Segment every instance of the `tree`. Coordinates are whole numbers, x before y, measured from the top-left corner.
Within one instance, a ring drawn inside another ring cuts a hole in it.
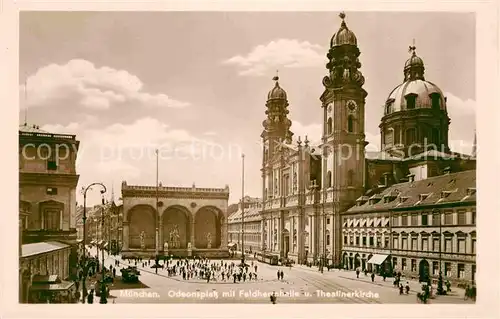
[[[446,293],[445,289],[443,287],[443,279],[441,271],[439,274],[437,286],[437,294],[440,295],[445,295]]]

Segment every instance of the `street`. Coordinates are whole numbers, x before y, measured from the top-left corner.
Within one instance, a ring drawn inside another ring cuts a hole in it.
[[[399,295],[398,289],[394,288],[389,277],[385,283],[380,277],[376,277],[375,282],[363,274],[357,279],[355,273],[350,271],[336,270],[326,271],[322,274],[315,268],[309,268],[302,266],[286,267],[274,266],[254,261],[258,268],[258,280],[233,283],[232,279],[227,281],[212,281],[208,283],[199,279],[183,280],[181,276],[168,277],[166,270],[160,268],[157,275],[154,269],[147,266],[142,268],[140,261],[137,268],[141,271],[140,280],[143,288],[131,289],[115,289],[112,285],[108,303],[270,303],[270,295],[274,292],[277,297],[277,303],[357,303],[361,304],[396,303],[417,303],[416,293],[420,291],[418,283],[412,282],[410,285],[411,289],[409,294]],[[463,292],[457,290],[450,296],[438,296],[429,303],[474,303],[469,300],[463,301]],[[119,256],[109,256],[105,253],[106,267],[114,265],[115,259],[119,260],[121,267],[128,265],[127,261],[123,261]],[[284,280],[278,280],[276,274],[279,269],[284,271]],[[96,254],[95,249],[89,249],[92,255]],[[98,296],[93,302],[98,304]],[[253,263],[250,258],[247,263]],[[119,284],[121,288],[125,285]]]

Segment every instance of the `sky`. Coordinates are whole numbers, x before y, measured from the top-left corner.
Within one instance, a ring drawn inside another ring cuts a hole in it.
[[[113,189],[115,199],[119,199],[122,180],[131,185],[156,185],[156,160],[154,149],[159,148],[159,181],[165,186],[230,187],[230,203],[238,201],[242,193],[242,166],[241,153],[245,154],[245,194],[262,197],[260,168],[262,160],[261,137],[267,94],[274,85],[273,78],[279,70],[280,84],[287,92],[294,136],[320,141],[322,114],[319,98],[323,91],[322,79],[327,73],[325,66],[330,39],[340,26],[339,12],[21,12],[20,17],[20,123],[36,124],[48,132],[74,134],[81,141],[76,170],[80,176],[78,189],[97,181],[107,185],[109,198]],[[425,78],[439,86],[448,98],[447,106],[451,122],[449,135],[452,149],[462,153],[470,153],[474,137],[476,108],[475,77],[475,18],[474,13],[346,12],[346,24],[356,35],[360,52],[361,70],[366,80],[366,138],[370,143],[367,148],[377,150],[380,146],[379,124],[388,94],[403,81],[403,63],[409,58],[408,47],[415,43],[417,54],[425,61]],[[100,193],[96,190],[87,197],[90,205],[100,202]],[[81,204],[83,199],[78,192],[77,201]]]

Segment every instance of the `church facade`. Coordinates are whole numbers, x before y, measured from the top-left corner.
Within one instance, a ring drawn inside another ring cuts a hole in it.
[[[344,234],[346,214],[354,215],[352,208],[361,203],[382,201],[382,193],[393,185],[411,183],[446,174],[472,170],[475,177],[475,155],[468,156],[451,151],[448,144],[448,132],[450,121],[447,111],[446,98],[437,85],[425,80],[425,66],[422,59],[416,55],[416,47],[410,47],[411,54],[403,69],[404,81],[388,94],[380,124],[381,139],[381,150],[376,152],[366,152],[365,129],[365,100],[368,93],[363,88],[365,80],[361,72],[360,53],[354,32],[349,29],[345,21],[345,15],[341,14],[342,21],[339,30],[331,37],[326,76],[322,80],[324,91],[320,98],[318,115],[322,117],[323,130],[320,145],[312,145],[307,137],[299,137],[292,143],[293,132],[288,114],[289,103],[286,91],[280,86],[278,77],[274,77],[275,87],[268,93],[262,135],[262,200],[260,213],[261,231],[260,250],[299,262],[321,262],[337,265],[349,263]],[[464,189],[475,188],[475,180],[468,179]],[[229,223],[237,223],[237,219],[230,218]],[[393,200],[399,200],[398,194]]]

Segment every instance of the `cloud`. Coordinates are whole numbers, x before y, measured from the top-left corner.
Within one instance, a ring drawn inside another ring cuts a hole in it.
[[[239,74],[243,76],[259,76],[268,74],[278,68],[298,68],[315,67],[324,64],[327,60],[324,54],[325,50],[319,45],[305,41],[301,42],[294,39],[280,39],[269,42],[267,45],[259,45],[250,52],[244,56],[238,55],[230,58],[223,62],[226,64],[235,65],[241,69]]]
[[[307,125],[305,125],[297,121],[292,121],[292,125],[290,129],[294,134],[293,137],[294,142],[296,142],[300,136],[300,140],[304,141],[306,136],[313,146],[321,143],[322,131],[322,125],[318,123],[314,123]]]
[[[211,131],[206,131],[208,132],[204,132],[203,135],[206,136],[215,136],[219,135],[215,132]]]
[[[476,101],[471,99],[464,100],[449,92],[446,92],[445,95],[447,99],[446,105],[450,118],[457,116],[471,115],[475,115],[476,109]]]
[[[97,67],[92,63],[86,60],[74,59],[63,65],[51,64],[41,68],[33,75],[27,79],[27,95],[25,85],[20,85],[21,100],[30,107],[47,107],[60,105],[69,106],[77,106],[97,110],[105,110],[113,106],[127,103],[132,105],[176,108],[189,107],[189,103],[173,99],[164,94],[153,94],[143,91],[143,84],[140,79],[124,70],[118,70],[108,67]],[[26,94],[26,102],[24,97]]]

